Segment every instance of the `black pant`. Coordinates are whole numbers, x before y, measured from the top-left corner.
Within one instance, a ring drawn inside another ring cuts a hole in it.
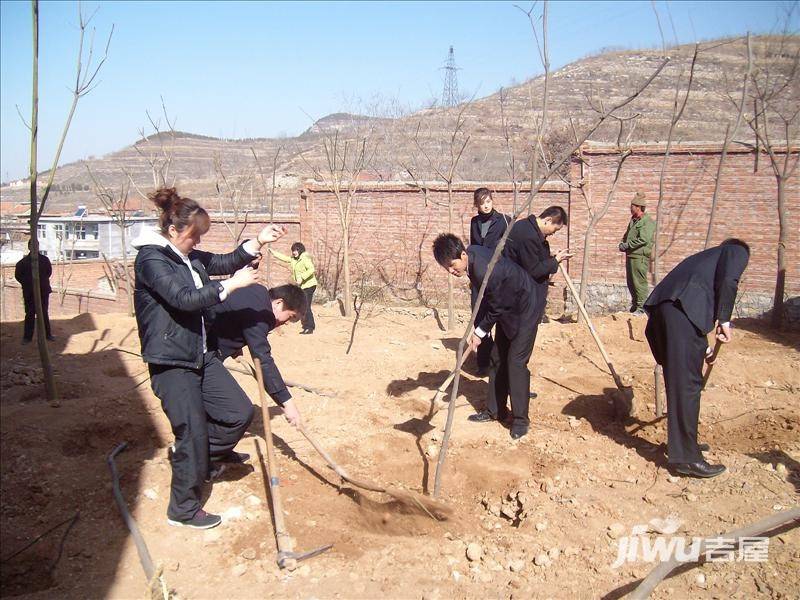
[[[253,418],[253,406],[248,398],[221,362],[216,352],[207,352],[204,357],[204,365],[199,369],[166,366],[153,364],[149,365],[152,389],[162,403],[162,407],[170,422],[175,439],[175,451],[172,456],[172,478],[170,500],[167,513],[170,520],[190,520],[200,507],[201,487],[209,473],[209,456],[221,456],[232,450],[240,440]]]
[[[303,289],[307,302],[307,309],[305,314],[301,321],[302,329],[313,331],[315,328],[315,321],[312,309],[312,300],[317,286],[311,286],[311,287]]]
[[[488,412],[500,421],[504,421],[508,415],[507,401],[510,397],[514,425],[529,425],[530,375],[528,365],[532,352],[540,318],[538,302],[532,297],[531,305],[521,316],[519,329],[514,338],[509,339],[499,323],[496,328],[495,342],[490,356]]]
[[[33,292],[27,293],[23,291],[23,296],[25,313],[23,338],[27,340],[31,340],[33,336],[36,315],[35,314],[35,305]],[[51,330],[49,318],[49,293],[42,293],[42,299],[43,315],[46,335],[51,337]]]
[[[483,338],[476,354],[477,367],[481,370],[489,368],[491,352],[494,345],[491,332],[491,331]],[[477,288],[471,287],[471,305],[473,309],[477,298],[478,292]],[[479,323],[483,315],[483,311],[479,311],[476,316],[475,323]]]
[[[706,335],[696,329],[682,310],[678,302],[664,302],[651,309],[645,333],[656,361],[663,367],[668,407],[668,449],[669,463],[693,463],[703,459],[697,445],[697,437],[702,379],[702,368],[707,342]]]

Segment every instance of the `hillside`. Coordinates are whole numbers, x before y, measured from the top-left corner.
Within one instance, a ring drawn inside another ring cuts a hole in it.
[[[265,190],[270,190],[273,160],[278,149],[275,203],[278,212],[296,212],[300,183],[326,167],[324,135],[339,130],[339,141],[370,133],[370,154],[375,150],[368,177],[382,179],[410,178],[409,171],[418,179],[435,179],[435,169],[448,166],[450,138],[460,115],[463,121],[456,145],[469,138],[457,171],[457,178],[468,180],[508,180],[506,132],[518,166],[522,171],[541,112],[544,77],[540,77],[455,108],[425,110],[397,118],[365,116],[337,113],[324,117],[297,138],[225,140],[178,132],[151,136],[117,152],[87,162],[92,170],[104,184],[117,187],[127,171],[142,191],[153,187],[152,161],[162,160],[166,149],[172,157],[170,175],[183,192],[216,209],[221,203],[229,209],[232,188],[242,206],[265,208]],[[551,73],[549,84],[549,145],[555,152],[566,147],[573,125],[579,132],[589,126],[598,115],[587,100],[591,97],[595,106],[611,106],[629,95],[653,73],[662,59],[661,50],[629,50],[608,52],[579,60]],[[722,141],[726,124],[735,120],[736,109],[727,96],[739,96],[746,60],[743,39],[704,42],[697,57],[692,91],[684,113],[675,130],[674,141]],[[625,116],[640,115],[632,139],[640,143],[666,140],[678,78],[684,91],[694,48],[693,44],[669,49],[670,61],[657,79],[620,114]],[[800,36],[786,38],[762,37],[752,39],[754,69],[769,70],[772,75],[790,72],[800,50]],[[58,191],[51,196],[49,212],[69,211],[77,204],[98,205],[91,191]],[[83,164],[75,162],[59,168],[55,182],[64,187],[88,188],[91,181]],[[800,105],[800,84],[796,78],[783,91],[777,105],[787,107]],[[618,127],[611,122],[593,134],[592,141],[614,141]],[[2,188],[2,201],[14,201],[27,195],[24,189]],[[752,134],[743,123],[736,140],[752,141]],[[258,154],[263,180],[253,156],[253,149]],[[774,123],[776,140],[784,137]],[[133,190],[134,204],[140,200]],[[221,168],[215,168],[215,156]]]

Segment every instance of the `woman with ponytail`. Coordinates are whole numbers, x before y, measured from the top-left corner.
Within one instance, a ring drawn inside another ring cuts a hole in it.
[[[219,525],[221,517],[207,513],[200,507],[201,485],[211,477],[210,461],[242,462],[249,457],[233,451],[253,417],[252,404],[222,363],[217,352],[209,348],[206,333],[207,310],[223,301],[232,291],[261,281],[257,265],[261,247],[285,235],[285,229],[277,226],[265,226],[254,240],[248,240],[229,254],[215,254],[194,249],[211,225],[207,212],[192,199],[179,196],[174,188],[161,188],[149,197],[160,210],[158,231],[147,231],[132,243],[138,252],[135,262],[135,287],[134,302],[143,358],[149,367],[151,386],[170,422],[175,439],[171,460],[172,468],[171,494],[167,514],[169,524],[204,529]],[[211,280],[210,276],[233,276],[221,281]]]

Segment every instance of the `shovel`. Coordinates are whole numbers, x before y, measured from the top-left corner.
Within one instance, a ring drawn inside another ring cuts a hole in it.
[[[562,263],[559,263],[559,268],[575,301],[600,352],[609,369],[619,393],[613,396],[615,411],[618,418],[623,418],[630,417],[633,413],[633,391],[631,387],[623,385],[621,378],[615,369],[608,354],[593,325],[583,304],[580,299],[578,294],[571,279],[567,273]]]
[[[257,378],[264,428],[264,438],[266,442],[266,462],[270,495],[272,505],[276,538],[278,550],[277,561],[279,568],[293,570],[297,567],[297,563],[320,554],[332,548],[333,544],[328,544],[321,547],[304,553],[294,552],[293,547],[294,541],[288,533],[285,525],[280,492],[280,484],[274,452],[269,414],[260,362],[258,358],[254,358],[256,380]]]

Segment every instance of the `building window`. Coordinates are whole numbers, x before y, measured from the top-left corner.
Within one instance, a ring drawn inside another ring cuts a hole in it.
[[[74,225],[74,235],[75,239],[83,240],[86,239],[86,226],[82,223],[78,223]]]
[[[54,228],[55,238],[61,240],[65,239],[65,228],[63,223],[55,223]]]
[[[89,223],[84,226],[86,234],[86,239],[90,239],[97,240],[98,238],[98,232],[99,228],[97,223]]]
[[[38,239],[46,239],[46,224],[39,223],[41,224],[37,224],[37,235]]]

